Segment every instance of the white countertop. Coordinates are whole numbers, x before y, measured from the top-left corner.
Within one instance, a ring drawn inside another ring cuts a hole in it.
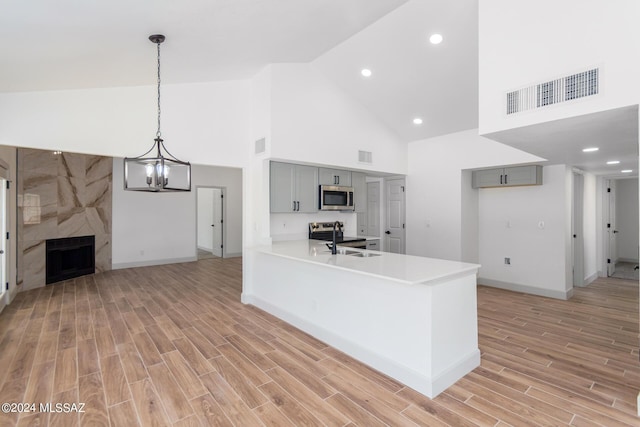
[[[379,256],[363,257],[342,254],[332,255],[324,242],[308,240],[274,242],[271,246],[262,246],[254,249],[260,252],[291,259],[359,273],[411,285],[423,283],[438,282],[471,273],[476,273],[480,265],[430,258],[375,251],[370,251],[351,248],[343,248],[356,252],[379,254]]]
[[[367,240],[367,241],[372,240],[379,240],[382,238],[380,237],[364,235],[359,235],[356,237],[361,238],[363,238]]]

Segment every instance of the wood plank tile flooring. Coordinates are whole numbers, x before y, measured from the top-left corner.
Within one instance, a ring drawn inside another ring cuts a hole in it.
[[[429,399],[256,308],[240,304],[241,259],[209,259],[191,263],[120,270],[73,280],[20,294],[0,315],[0,402],[85,403],[84,413],[0,413],[0,425],[101,426],[208,426],[298,426],[302,425],[359,426],[507,426],[551,425],[600,426],[640,425],[634,402],[640,387],[640,365],[638,361],[638,282],[615,279],[600,279],[587,288],[577,289],[571,301],[560,301],[478,286],[479,335],[483,364],[433,400]]]

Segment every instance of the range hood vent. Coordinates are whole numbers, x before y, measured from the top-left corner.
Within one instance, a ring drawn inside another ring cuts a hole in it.
[[[585,97],[595,95],[599,93],[599,67],[586,71],[531,86],[507,93],[506,96],[506,111],[507,115],[543,107],[550,105]]]

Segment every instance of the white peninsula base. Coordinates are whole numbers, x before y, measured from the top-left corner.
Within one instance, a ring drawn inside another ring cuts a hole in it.
[[[437,395],[480,364],[477,335],[476,276],[478,265],[385,253],[375,257],[360,258],[348,255],[330,255],[323,246],[306,242],[280,242],[268,247],[246,251],[242,303],[255,305],[334,347],[431,398]]]

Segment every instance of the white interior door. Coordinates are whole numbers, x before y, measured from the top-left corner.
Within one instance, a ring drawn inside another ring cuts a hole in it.
[[[211,205],[212,213],[211,217],[212,219],[211,223],[212,233],[212,252],[215,256],[222,257],[223,255],[223,196],[222,189],[218,188],[211,189],[213,194],[212,201],[212,207]]]
[[[405,254],[405,181],[402,177],[401,179],[391,179],[386,181],[386,208],[385,247],[388,252]]]
[[[197,207],[197,248],[202,251],[212,252],[213,248],[212,246],[213,236],[212,238],[213,228],[211,226],[213,219],[213,212],[212,208],[213,200],[213,193],[211,188],[198,187],[196,191]]]
[[[573,275],[573,286],[584,286],[584,249],[583,226],[583,208],[584,186],[584,178],[582,174],[573,173],[574,182],[573,191],[573,208],[572,231]]]
[[[609,245],[609,250],[607,268],[607,275],[612,276],[615,272],[615,265],[617,261],[617,244],[616,237],[617,239],[616,217],[616,190],[615,181],[611,180],[608,185],[608,196],[609,201],[608,206],[608,222],[607,226]]]
[[[367,209],[366,213],[367,217],[365,222],[366,224],[366,235],[370,236],[379,237],[380,235],[380,182],[367,182]]]

